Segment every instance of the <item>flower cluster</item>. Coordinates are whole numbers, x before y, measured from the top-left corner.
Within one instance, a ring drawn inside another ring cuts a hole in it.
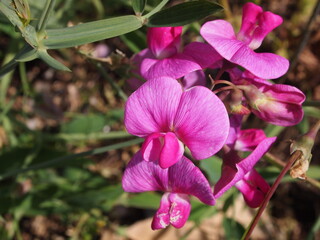
[[[125,170],[122,183],[125,191],[130,192],[159,191],[164,192],[159,208],[153,219],[152,229],[162,229],[170,224],[177,228],[182,227],[187,220],[191,209],[189,195],[195,196],[204,203],[211,205],[230,188],[234,185],[242,194],[249,207],[259,207],[270,187],[254,167],[275,141],[276,137],[267,138],[262,129],[241,129],[243,115],[252,113],[266,122],[283,126],[290,126],[299,123],[303,116],[301,104],[305,99],[304,93],[292,86],[271,83],[267,79],[275,79],[286,73],[290,63],[285,58],[271,53],[258,53],[254,52],[261,44],[267,34],[282,23],[282,18],[270,12],[265,12],[258,6],[252,3],[246,3],[243,9],[242,26],[236,35],[230,23],[223,20],[216,20],[205,23],[200,30],[201,35],[208,43],[194,42],[182,47],[181,42],[182,27],[149,28],[147,36],[148,48],[143,50],[132,58],[134,75],[147,80],[143,84],[136,79],[130,79],[131,84],[137,89],[129,98],[125,107],[125,125],[128,133],[145,139],[140,150],[135,154]],[[184,156],[186,147],[194,160],[201,160],[212,156],[221,150],[223,161],[220,178],[213,189],[201,171],[193,162]],[[227,85],[213,91],[206,86],[206,77],[203,69],[217,69],[218,74],[213,81],[213,87],[219,84]],[[229,80],[219,79],[224,71],[229,74]],[[245,158],[241,158],[240,151],[252,152]]]

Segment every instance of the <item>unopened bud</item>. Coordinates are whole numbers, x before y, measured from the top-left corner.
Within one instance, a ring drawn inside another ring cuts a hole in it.
[[[290,154],[292,154],[299,149],[302,153],[301,157],[295,161],[290,170],[290,174],[292,178],[295,178],[306,179],[306,173],[308,170],[310,161],[311,161],[312,156],[311,151],[313,147],[315,139],[315,138],[320,127],[320,121],[318,121],[307,133],[303,135],[295,141],[292,142],[290,146]]]

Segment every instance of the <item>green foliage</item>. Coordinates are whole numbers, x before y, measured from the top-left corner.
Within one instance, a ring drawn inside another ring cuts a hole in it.
[[[208,16],[218,12],[222,10],[222,7],[218,4],[207,1],[190,1],[192,2],[187,2],[176,5],[170,8],[165,9],[156,13],[149,18],[147,22],[147,26],[152,27],[175,26],[180,26],[188,24],[194,21],[200,20]]]

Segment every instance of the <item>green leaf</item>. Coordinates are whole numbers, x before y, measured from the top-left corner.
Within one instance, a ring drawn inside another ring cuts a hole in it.
[[[18,62],[26,62],[31,61],[37,58],[38,58],[38,51],[36,49],[32,48],[30,50],[25,52],[19,56],[14,59]]]
[[[272,137],[277,136],[286,128],[282,126],[280,126],[269,124],[265,129],[265,131],[264,129],[266,135],[268,136],[266,137]]]
[[[81,133],[88,134],[96,132],[102,132],[103,128],[106,124],[106,120],[104,116],[100,114],[91,114],[89,115],[81,115],[76,117],[69,122],[63,125],[62,128],[62,132],[65,133]]]
[[[68,71],[71,72],[71,70],[67,67],[58,61],[53,58],[48,54],[46,50],[38,50],[38,57],[48,64],[50,66],[55,69],[64,71]]]
[[[132,0],[132,6],[134,10],[134,11],[137,15],[141,15],[141,14],[144,10],[146,4],[146,0]]]
[[[320,109],[315,107],[303,107],[303,108],[305,115],[306,116],[313,117],[319,119],[320,119]]]
[[[156,193],[148,192],[144,192],[146,193],[139,193],[134,195],[130,197],[126,200],[125,205],[128,206],[133,207],[147,209],[145,208],[152,209],[157,209],[159,206],[161,199],[161,195],[160,195]]]
[[[223,221],[223,225],[225,233],[225,238],[229,240],[237,240],[241,239],[242,236],[245,231],[245,229],[241,224],[237,222],[233,219],[229,218],[224,218]]]
[[[204,219],[209,217],[217,213],[217,211],[216,207],[210,206],[198,201],[191,201],[192,209],[191,207],[191,212],[189,217],[188,220],[194,221],[198,224]]]
[[[47,36],[44,38],[43,43],[48,49],[55,49],[71,47],[101,40],[118,36],[135,30],[141,27],[143,23],[143,19],[133,15],[123,16],[96,21],[80,24],[75,26],[66,28],[58,29],[47,30]]]
[[[14,70],[18,63],[17,59],[21,58],[23,59],[24,57],[22,56],[26,55],[30,55],[30,52],[34,50],[33,49],[30,45],[26,44],[25,45],[16,55],[12,60],[3,66],[0,70],[0,78],[7,74],[8,73]]]
[[[196,21],[206,17],[215,13],[222,10],[222,7],[218,4],[206,1],[190,1],[192,2],[187,2],[180,4],[174,6],[160,11],[149,17],[147,22],[147,26],[152,27],[177,26],[180,26],[188,24],[194,21]]]
[[[220,177],[221,171],[222,159],[216,156],[212,156],[212,157],[200,161],[200,166],[207,174],[211,183],[213,183],[217,182]]]

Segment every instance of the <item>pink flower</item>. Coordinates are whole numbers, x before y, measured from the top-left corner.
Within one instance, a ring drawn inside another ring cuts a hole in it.
[[[266,138],[260,142],[256,148],[252,152],[249,156],[244,159],[241,159],[235,150],[231,149],[229,152],[224,155],[221,176],[214,188],[214,195],[217,200],[220,196],[233,186],[237,187],[243,195],[246,202],[250,207],[254,208],[260,206],[265,195],[268,191],[270,187],[266,182],[253,168],[254,166],[259,160],[268,150],[275,141],[276,137]]]
[[[280,77],[288,70],[289,64],[288,60],[280,56],[270,53],[257,53],[253,51],[258,48],[267,34],[282,23],[282,18],[279,16],[270,12],[263,12],[262,8],[252,3],[244,4],[241,29],[237,35],[236,35],[230,23],[223,20],[216,20],[205,23],[201,28],[200,32],[203,37],[222,57],[230,62],[241,66],[260,78],[268,79],[272,79]]]
[[[123,189],[127,192],[161,191],[165,192],[160,202],[160,206],[155,215],[152,222],[152,228],[153,230],[165,228],[170,224],[177,228],[181,228],[185,223],[189,216],[191,208],[189,197],[190,194],[196,197],[205,204],[212,205],[216,204],[213,195],[212,190],[207,180],[202,173],[189,159],[182,157],[183,159],[173,166],[167,169],[162,169],[157,163],[144,161],[141,152],[138,152],[129,163],[124,173],[122,181]]]
[[[140,75],[148,80],[153,78],[157,78],[163,76],[171,77],[175,79],[181,78],[188,74],[198,70],[201,70],[207,67],[217,60],[223,58],[209,45],[204,43],[196,42],[188,44],[183,50],[181,46],[180,47],[182,27],[160,27],[156,28],[149,28],[147,35],[148,49],[143,50],[137,54],[141,61],[139,65]]]
[[[226,110],[220,99],[208,89],[204,87],[198,86],[183,91],[181,86],[176,80],[167,77],[163,77],[158,79],[152,79],[148,81],[129,97],[125,107],[125,117],[124,121],[128,132],[134,135],[145,138],[141,151],[144,159],[147,161],[155,161],[159,160],[159,164],[163,169],[171,166],[181,159],[184,151],[184,144],[189,148],[194,158],[199,159],[207,158],[219,151],[225,142],[229,131],[229,122]]]
[[[223,161],[221,177],[216,184],[214,190],[214,194],[215,198],[218,198],[231,187],[234,186],[242,193],[247,205],[253,208],[260,206],[266,194],[270,188],[268,184],[253,167],[268,150],[272,144],[276,139],[276,137],[271,138],[267,138],[263,131],[259,129],[252,129],[240,130],[242,120],[242,116],[238,115],[234,115],[230,117],[230,132],[226,143],[228,147],[224,156],[223,157]],[[243,159],[240,158],[236,150],[241,151],[253,151],[247,158]]]
[[[257,116],[263,120],[276,125],[285,126],[292,126],[297,124],[303,119],[303,113],[302,104],[305,99],[305,95],[298,89],[292,86],[281,84],[273,84],[263,79],[260,79],[247,72],[243,72],[242,75],[238,74],[232,74],[232,80],[238,87],[244,91],[244,95],[249,105],[252,112]]]

